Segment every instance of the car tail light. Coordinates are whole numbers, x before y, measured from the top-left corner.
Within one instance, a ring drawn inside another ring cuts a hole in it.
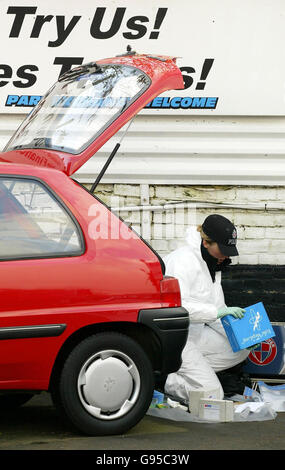
[[[181,306],[181,297],[179,283],[177,279],[173,277],[168,276],[164,276],[160,283],[161,297],[162,303],[169,304],[164,306],[178,307]]]

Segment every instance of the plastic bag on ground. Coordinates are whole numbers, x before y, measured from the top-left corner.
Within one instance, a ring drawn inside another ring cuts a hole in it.
[[[234,421],[237,422],[262,421],[275,419],[277,415],[270,404],[262,402],[251,402],[247,401],[247,402],[241,404],[235,405],[234,416]]]
[[[261,395],[257,391],[246,387],[243,395],[234,395],[231,399],[234,403],[234,411],[233,422],[262,421],[275,419],[277,415],[276,410],[274,410],[270,403],[264,402]],[[147,415],[155,417],[162,418],[174,421],[203,423],[220,423],[220,421],[216,421],[203,419],[188,412],[187,408],[178,402],[165,397],[164,408],[149,408]]]
[[[270,386],[261,381],[258,384],[260,392],[262,399],[265,403],[270,404],[272,408],[274,411],[283,412],[285,411],[285,385]]]

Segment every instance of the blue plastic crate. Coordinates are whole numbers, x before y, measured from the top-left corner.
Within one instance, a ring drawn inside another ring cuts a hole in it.
[[[266,340],[275,336],[275,334],[270,322],[266,311],[262,302],[258,303],[245,308],[246,312],[242,319],[238,319],[230,315],[224,316],[221,320],[229,341],[234,352],[244,349]]]

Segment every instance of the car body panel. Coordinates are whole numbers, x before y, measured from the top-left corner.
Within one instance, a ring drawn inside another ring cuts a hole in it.
[[[54,360],[67,338],[80,329],[95,323],[124,322],[136,322],[140,308],[149,309],[174,306],[167,302],[162,302],[160,284],[163,277],[159,260],[149,247],[115,215],[110,212],[106,207],[62,172],[23,165],[3,164],[1,167],[4,177],[18,177],[39,180],[55,193],[69,209],[77,220],[84,238],[84,253],[78,256],[67,256],[4,260],[0,261],[1,291],[0,318],[0,355],[4,360],[0,362],[0,388],[20,388],[47,389]],[[28,338],[1,339],[1,331],[6,328],[57,325],[63,324],[67,326],[61,335],[45,338],[32,336]],[[106,237],[94,240],[90,228],[99,214],[103,224],[110,229]],[[111,236],[111,229],[117,231],[117,238]]]

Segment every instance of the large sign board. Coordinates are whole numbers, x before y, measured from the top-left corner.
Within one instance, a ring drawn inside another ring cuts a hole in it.
[[[285,65],[281,52],[285,37],[285,4],[283,0],[270,1],[266,0],[199,0],[145,0],[141,2],[106,0],[102,1],[54,0],[0,0],[0,33],[1,43],[0,76],[0,113],[19,113],[28,112],[37,104],[41,97],[63,72],[80,64],[124,53],[128,45],[139,53],[174,55],[184,77],[185,89],[166,93],[151,102],[143,112],[150,113],[155,112],[198,115],[212,114],[223,115],[285,115]]]

